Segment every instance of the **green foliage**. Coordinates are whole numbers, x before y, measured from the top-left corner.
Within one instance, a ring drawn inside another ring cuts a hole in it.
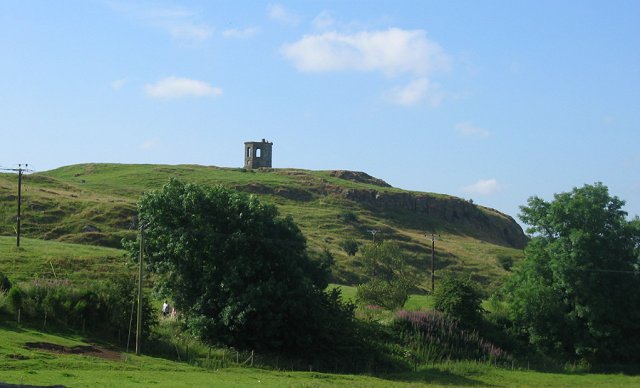
[[[498,255],[496,261],[497,259],[497,262],[503,269],[510,272],[514,264],[514,259],[510,256],[502,255]]]
[[[348,210],[347,211],[343,211],[340,215],[340,217],[344,222],[349,223],[357,223],[358,221],[358,217],[356,213],[352,211]]]
[[[16,311],[22,308],[24,297],[24,292],[20,287],[14,286],[7,292],[7,298],[9,307]]]
[[[459,322],[462,327],[468,328],[472,328],[482,323],[482,316],[483,310],[481,305],[482,299],[482,294],[477,284],[468,278],[464,278],[452,275],[449,275],[444,277],[436,288],[434,294],[434,308]]]
[[[343,240],[339,243],[340,247],[350,256],[355,256],[359,249],[359,245],[357,241],[353,238],[350,237]]]
[[[0,274],[0,292],[5,292],[9,290],[10,289],[12,285],[10,280],[9,280],[7,276],[5,276],[1,271]]]
[[[536,346],[549,354],[562,355],[570,358],[603,361],[627,361],[640,359],[640,279],[638,271],[640,240],[640,223],[637,218],[629,222],[622,208],[624,201],[609,195],[607,186],[598,183],[555,195],[553,202],[547,202],[537,197],[530,198],[527,206],[522,207],[521,219],[531,227],[527,230],[534,236],[527,248],[525,260],[509,280],[502,293],[508,304],[515,326]]]
[[[132,309],[132,303],[135,299],[135,283],[131,279],[121,278],[79,289],[71,287],[67,280],[37,279],[26,285],[20,286],[14,285],[7,294],[8,304],[11,311],[17,314],[19,309],[22,321],[40,322],[45,325],[52,322],[73,328],[86,330],[93,333],[98,333],[122,343],[125,339],[131,321],[136,319],[137,309]],[[151,328],[156,322],[156,318],[148,299],[143,298],[143,337],[148,337]]]
[[[368,304],[381,306],[392,310],[404,306],[409,296],[409,290],[417,284],[417,279],[407,265],[407,257],[400,249],[396,242],[385,241],[379,244],[371,244],[362,248],[362,260],[366,273],[369,277],[368,281],[358,286],[356,298],[359,304]]]
[[[318,262],[307,257],[305,239],[290,217],[280,218],[275,207],[261,202],[255,197],[224,188],[182,183],[173,179],[160,190],[148,193],[139,200],[139,218],[149,225],[145,233],[145,248],[150,269],[160,275],[161,291],[170,295],[192,332],[207,343],[222,343],[242,348],[299,351],[314,349],[327,350],[335,344],[332,338],[338,328],[348,331],[353,314],[349,306],[341,304],[334,294],[324,294],[328,279],[326,269]],[[131,244],[129,248],[133,255],[137,255],[137,244]]]

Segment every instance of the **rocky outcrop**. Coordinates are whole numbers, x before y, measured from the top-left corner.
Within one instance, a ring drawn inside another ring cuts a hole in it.
[[[362,183],[369,184],[382,187],[392,187],[387,183],[381,179],[373,177],[368,174],[363,172],[342,170],[335,170],[330,172],[331,176],[346,180]]]
[[[492,209],[480,207],[460,198],[445,196],[437,196],[417,193],[354,189],[344,189],[341,194],[344,198],[366,206],[382,209],[408,211],[418,213],[441,223],[447,224],[476,237],[500,244],[516,248],[524,248],[528,240],[521,227],[509,216]]]

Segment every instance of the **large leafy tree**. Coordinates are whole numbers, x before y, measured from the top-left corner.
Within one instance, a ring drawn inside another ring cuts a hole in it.
[[[150,269],[160,275],[162,288],[174,301],[175,305],[184,317],[189,328],[207,342],[222,343],[245,348],[297,350],[331,344],[331,324],[342,319],[336,326],[344,325],[350,318],[352,310],[340,302],[338,294],[327,295],[323,291],[327,284],[327,271],[307,256],[305,239],[291,218],[279,217],[276,207],[262,203],[255,197],[224,188],[182,183],[174,178],[160,190],[145,194],[138,203],[140,221],[148,224],[145,234],[145,243]]]
[[[537,197],[530,198],[527,206],[521,207],[521,219],[530,226],[528,230],[532,238],[526,249],[524,261],[506,285],[505,292],[516,327],[534,344],[543,350],[553,354],[599,361],[639,359],[640,350],[640,279],[638,271],[640,239],[640,223],[637,218],[629,222],[623,207],[624,201],[610,195],[606,186],[598,183],[556,195],[551,203]]]

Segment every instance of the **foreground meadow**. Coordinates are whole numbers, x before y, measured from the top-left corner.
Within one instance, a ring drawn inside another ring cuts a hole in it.
[[[413,372],[376,376],[340,374],[265,369],[256,367],[233,367],[214,369],[204,369],[187,364],[149,356],[136,356],[130,353],[108,350],[98,346],[104,352],[103,356],[76,354],[62,354],[36,348],[29,348],[27,344],[40,343],[56,344],[69,348],[88,345],[81,338],[71,334],[46,333],[18,326],[14,323],[4,322],[0,325],[0,383],[39,385],[61,385],[70,387],[103,386],[155,386],[159,387],[200,386],[235,387],[241,386],[304,387],[350,386],[355,387],[473,386],[564,386],[568,387],[583,386],[640,386],[640,376],[631,376],[620,374],[555,373],[505,369],[486,364],[471,362],[442,363],[420,368]]]

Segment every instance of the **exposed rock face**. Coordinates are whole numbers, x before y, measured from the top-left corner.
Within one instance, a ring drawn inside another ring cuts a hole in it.
[[[367,206],[391,210],[399,210],[417,212],[441,222],[461,226],[472,235],[481,236],[492,242],[517,248],[524,248],[529,241],[522,229],[512,217],[488,208],[483,209],[467,201],[454,197],[440,197],[423,194],[384,192],[373,190],[346,189],[342,191],[342,197]]]
[[[330,172],[330,175],[338,178],[352,181],[361,183],[370,184],[382,187],[392,187],[387,183],[381,179],[373,177],[363,172],[352,171],[342,170],[335,170]]]

